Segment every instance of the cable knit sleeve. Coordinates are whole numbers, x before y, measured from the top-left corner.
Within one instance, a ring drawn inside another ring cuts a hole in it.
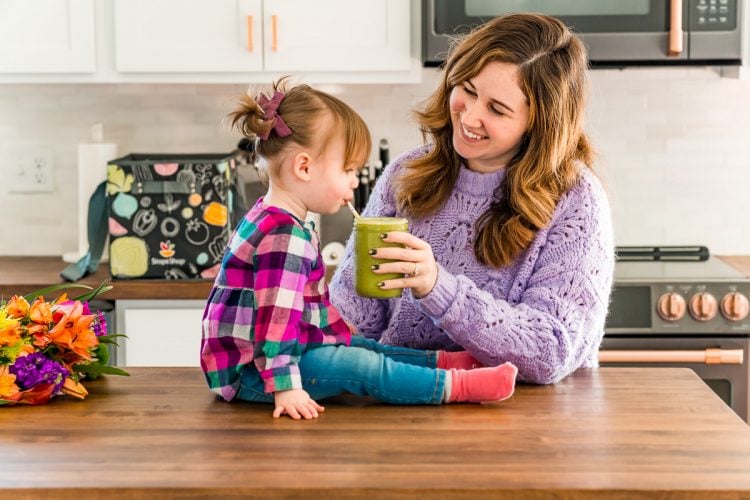
[[[455,342],[470,352],[485,365],[496,365],[509,360],[519,368],[519,379],[544,384],[557,382],[580,367],[596,365],[596,357],[603,334],[614,267],[614,247],[610,214],[606,196],[597,179],[589,172],[585,172],[578,184],[562,197],[549,227],[540,231],[531,246],[513,266],[520,266],[506,301],[499,299],[478,288],[474,282],[462,275],[454,276],[440,267],[436,286],[427,296],[417,302],[420,309]]]
[[[355,325],[360,333],[371,338],[379,339],[389,320],[388,300],[371,299],[358,296],[354,290],[353,261],[353,236],[347,241],[345,256],[341,264],[337,268],[329,288],[331,301],[339,310],[344,318]],[[369,217],[397,215],[393,194],[393,180],[405,161],[412,159],[424,153],[424,148],[417,148],[403,154],[397,158],[386,168],[378,179],[364,211],[361,215]]]

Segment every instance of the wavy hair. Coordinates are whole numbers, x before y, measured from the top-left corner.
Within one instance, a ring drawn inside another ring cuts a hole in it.
[[[290,86],[285,76],[274,82],[272,95],[276,90],[285,94],[278,107],[277,112],[291,130],[292,134],[283,138],[274,131],[275,118],[267,119],[262,108],[258,103],[260,92],[254,97],[246,94],[239,96],[237,107],[227,115],[230,125],[241,133],[244,137],[253,141],[256,145],[252,153],[262,158],[272,172],[279,168],[281,155],[292,143],[321,152],[324,151],[329,141],[338,134],[343,135],[345,146],[345,164],[365,165],[371,149],[371,138],[369,130],[363,119],[348,105],[336,97],[304,84]],[[320,120],[329,112],[334,122],[333,127],[323,127]],[[267,139],[255,139],[270,131]]]
[[[423,109],[414,112],[424,139],[434,144],[427,154],[408,163],[396,182],[396,203],[409,216],[420,218],[436,213],[451,195],[459,175],[462,159],[452,147],[453,132],[449,107],[450,93],[454,87],[474,77],[490,62],[496,61],[516,65],[519,71],[519,85],[529,103],[529,121],[517,153],[506,167],[506,175],[488,209],[475,223],[474,253],[479,262],[494,267],[506,266],[527,249],[538,231],[548,225],[559,199],[579,178],[578,161],[590,167],[593,160],[592,148],[583,130],[587,84],[588,58],[582,42],[559,20],[540,14],[521,13],[497,17],[472,32],[453,48],[446,62],[438,89],[424,102]]]

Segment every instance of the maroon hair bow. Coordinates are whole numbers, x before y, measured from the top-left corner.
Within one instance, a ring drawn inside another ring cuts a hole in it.
[[[273,120],[275,117],[273,128],[280,137],[285,137],[291,135],[292,131],[277,112],[279,106],[284,97],[282,92],[276,91],[270,100],[266,95],[261,94],[257,101],[264,113],[264,117],[268,120]],[[260,139],[264,140],[268,139],[270,132],[270,128],[269,131],[259,135]]]

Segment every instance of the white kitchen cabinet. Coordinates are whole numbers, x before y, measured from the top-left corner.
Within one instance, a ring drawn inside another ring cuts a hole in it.
[[[0,74],[77,73],[92,73],[96,71],[95,30],[95,15],[94,0],[0,0]]]
[[[408,70],[410,66],[410,6],[407,0],[328,0],[311,2],[307,0],[264,0],[264,39],[265,71],[391,71]]]
[[[193,0],[187,4],[182,0],[114,0],[115,68],[119,72],[250,72],[263,70],[262,22],[262,0]]]
[[[407,71],[411,69],[411,5],[407,0],[192,0],[188,9],[182,0],[114,0],[116,71],[121,72],[225,72],[246,73],[250,72]]]
[[[201,323],[205,302],[201,300],[116,300],[116,333],[128,335],[126,339],[120,339],[117,351],[117,366],[199,366],[200,361]]]

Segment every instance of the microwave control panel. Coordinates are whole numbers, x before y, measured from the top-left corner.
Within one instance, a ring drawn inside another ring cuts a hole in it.
[[[689,22],[691,31],[731,31],[736,28],[738,16],[738,11],[737,0],[690,0]]]

